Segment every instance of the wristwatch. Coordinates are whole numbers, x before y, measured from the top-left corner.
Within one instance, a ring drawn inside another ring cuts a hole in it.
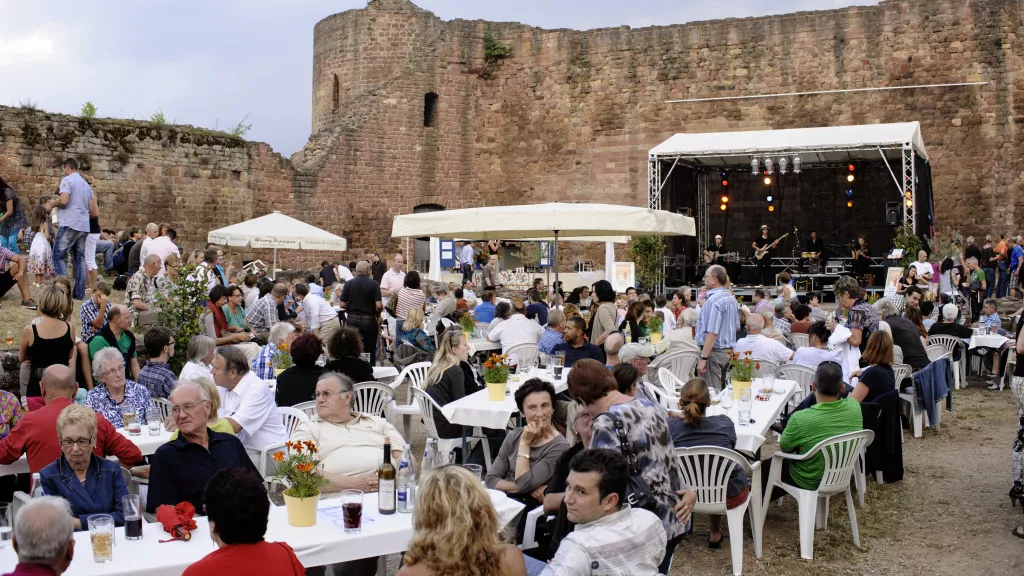
[[[708,361],[706,360],[710,359],[706,356],[702,356],[701,355],[700,360],[704,361]]]

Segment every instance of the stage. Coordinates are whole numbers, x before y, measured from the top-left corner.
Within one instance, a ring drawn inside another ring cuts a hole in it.
[[[930,165],[918,122],[907,123],[700,134],[676,134],[649,152],[649,206],[696,216],[697,237],[669,239],[666,263],[666,286],[698,285],[706,267],[704,250],[713,249],[715,235],[723,236],[722,252],[733,254],[725,265],[735,286],[767,284],[782,270],[799,276],[809,274],[810,233],[815,230],[821,243],[817,248],[824,278],[807,277],[808,289],[822,290],[841,275],[853,275],[851,264],[858,236],[865,236],[871,263],[864,261],[858,279],[869,286],[883,286],[887,268],[895,264],[885,260],[898,227],[904,224],[923,238],[931,236],[933,208]],[[752,244],[758,238],[762,224],[769,227],[769,242],[779,241],[770,254],[771,270],[759,275]]]

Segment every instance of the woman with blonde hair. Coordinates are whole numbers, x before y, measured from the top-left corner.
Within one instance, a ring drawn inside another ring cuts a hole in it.
[[[76,366],[75,334],[72,325],[63,318],[67,310],[68,292],[55,284],[44,287],[39,300],[37,312],[38,317],[24,327],[21,336],[19,354],[19,361],[23,363],[28,362],[29,370],[26,393],[30,410],[43,405],[40,383],[43,371],[49,366],[59,364],[65,365],[74,370]]]
[[[521,551],[513,545],[503,543],[497,534],[501,527],[489,496],[477,476],[460,466],[446,466],[432,473],[421,483],[413,519],[414,535],[404,556],[404,565],[397,576],[524,576],[526,572],[525,560]]]
[[[422,308],[412,308],[408,310],[403,326],[403,331],[400,340],[411,345],[418,349],[428,353],[434,353],[436,350],[436,346],[432,338],[423,329],[424,316]]]
[[[443,332],[432,364],[426,376],[426,391],[441,407],[482,389],[482,385],[478,384],[472,368],[468,363],[469,347],[463,332],[457,325]],[[462,426],[455,424],[450,424],[440,411],[435,409],[434,420],[437,431],[441,438],[460,438],[462,434]]]
[[[737,438],[734,422],[725,414],[707,416],[706,411],[711,403],[710,391],[704,379],[699,377],[689,380],[680,391],[679,407],[682,413],[670,412],[669,428],[673,443],[676,448],[699,446],[715,446],[735,450]],[[738,467],[732,472],[727,489],[727,508],[734,508],[742,504],[749,494],[750,481]],[[710,519],[710,533],[707,548],[714,549],[720,548],[723,537],[721,529],[721,515],[713,515]]]

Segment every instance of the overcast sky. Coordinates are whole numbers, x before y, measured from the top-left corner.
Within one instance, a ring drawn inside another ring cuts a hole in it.
[[[232,127],[248,114],[249,139],[265,141],[287,156],[299,150],[309,137],[311,118],[312,35],[314,23],[331,14],[365,6],[366,0],[294,0],[286,3],[261,0],[91,0],[87,2],[48,0],[0,0],[0,104],[16,105],[29,99],[45,110],[76,114],[87,100],[94,103],[100,116],[144,119],[160,108],[168,121],[222,129]],[[457,18],[520,22],[546,28],[586,29],[624,25],[635,27],[875,4],[878,0],[521,0],[505,3],[476,0],[417,0],[417,4],[446,20]]]

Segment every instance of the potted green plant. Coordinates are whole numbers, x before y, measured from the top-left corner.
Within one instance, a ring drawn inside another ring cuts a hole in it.
[[[663,334],[662,333],[664,325],[664,321],[657,316],[652,316],[647,322],[648,336],[653,344],[661,342]]]
[[[507,356],[503,355],[492,354],[484,363],[483,367],[483,378],[488,390],[488,397],[490,401],[504,401],[509,372],[509,367],[506,362]]]
[[[462,329],[465,334],[467,342],[472,339],[472,335],[476,325],[475,321],[467,311],[461,317],[459,321]]]
[[[277,452],[271,457],[278,463],[275,480],[285,483],[288,487],[283,493],[286,505],[288,521],[291,526],[306,527],[315,525],[320,489],[328,483],[322,472],[318,458],[316,445],[310,441],[287,441],[285,450]]]
[[[272,356],[272,364],[274,371],[276,377],[278,375],[286,369],[294,365],[294,363],[290,355],[289,346],[287,342],[282,342],[277,345],[277,349]]]
[[[760,366],[759,362],[751,359],[751,351],[747,351],[743,354],[729,352],[730,360],[730,364],[729,371],[732,389],[733,399],[739,399],[742,389],[745,388],[749,390],[753,381],[757,376]]]

